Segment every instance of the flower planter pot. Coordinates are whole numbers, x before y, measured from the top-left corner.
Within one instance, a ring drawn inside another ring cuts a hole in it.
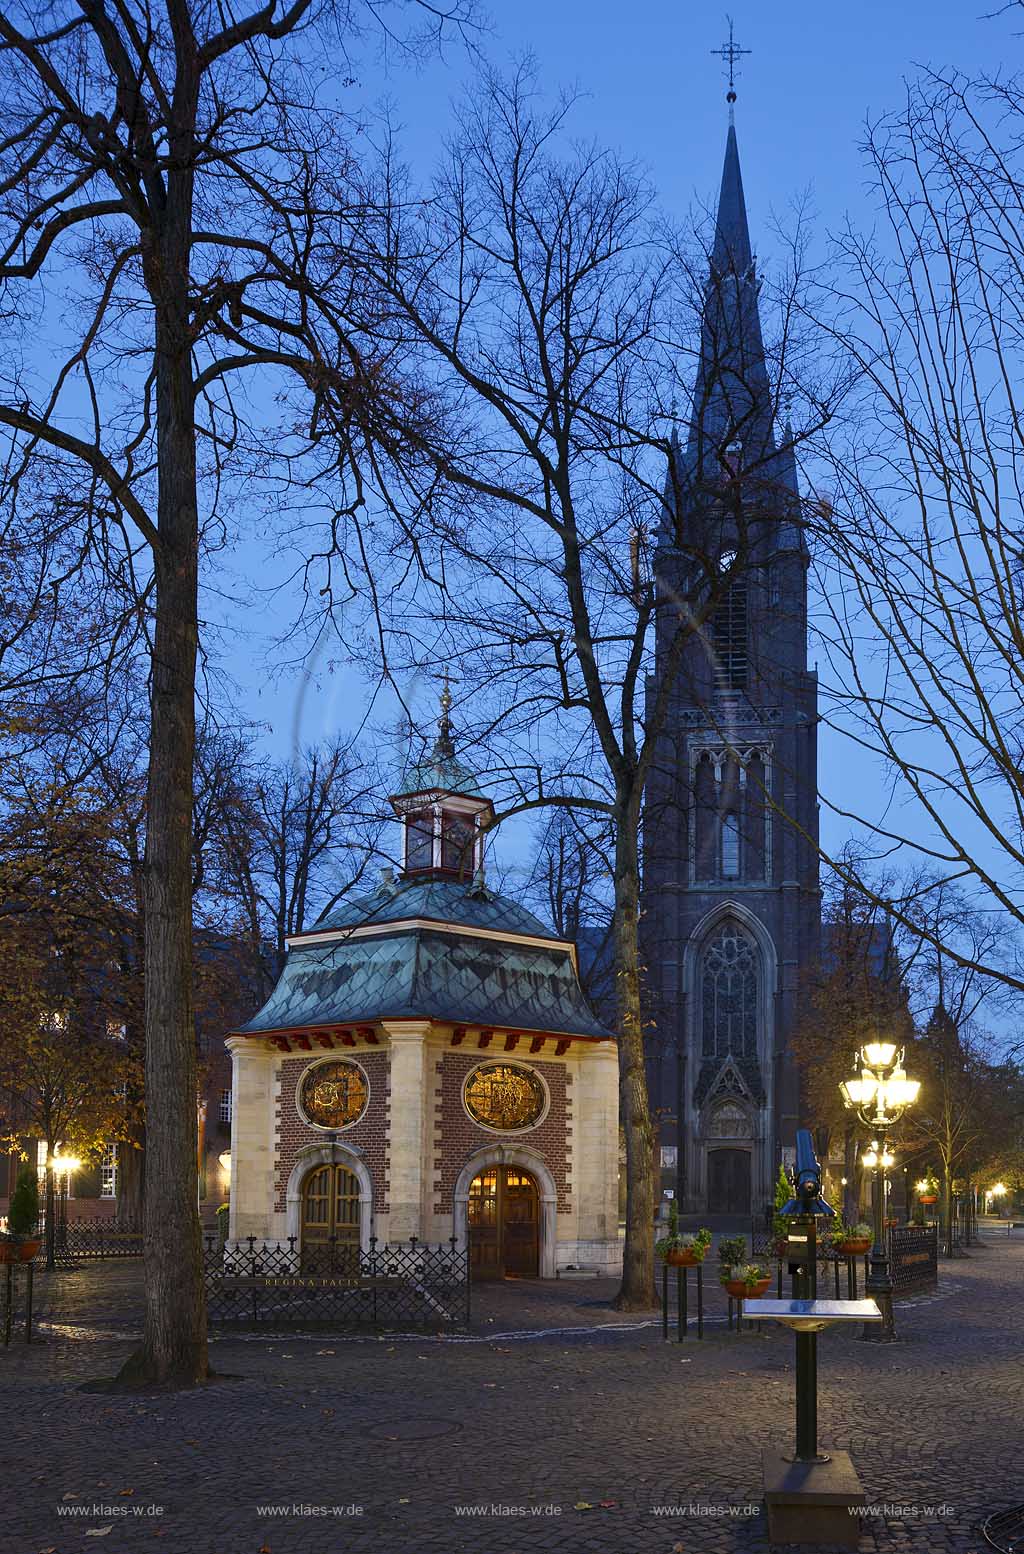
[[[32,1260],[39,1250],[42,1243],[40,1239],[32,1239],[19,1242],[6,1241],[0,1243],[0,1265],[11,1263],[28,1262]]]
[[[664,1261],[671,1267],[694,1267],[700,1265],[704,1259],[688,1249],[675,1249],[666,1253]]]
[[[849,1257],[862,1255],[870,1250],[871,1242],[869,1238],[857,1238],[845,1240],[839,1244],[839,1251],[841,1255]]]
[[[919,1195],[919,1202],[930,1205],[937,1202],[937,1194],[931,1195]]]
[[[748,1287],[743,1280],[733,1279],[725,1282],[724,1287],[728,1295],[737,1299],[754,1299],[759,1298],[765,1294],[771,1283],[770,1276],[758,1281],[755,1285]]]

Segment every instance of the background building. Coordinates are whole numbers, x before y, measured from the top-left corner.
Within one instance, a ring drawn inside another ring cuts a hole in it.
[[[735,128],[730,125],[704,309],[700,358],[687,440],[676,444],[654,564],[662,602],[650,696],[664,678],[667,647],[675,625],[672,598],[694,598],[705,567],[718,568],[724,591],[706,628],[689,642],[645,798],[642,921],[652,1031],[651,1098],[661,1123],[664,1187],[680,1192],[685,1210],[746,1213],[769,1201],[778,1160],[793,1143],[798,1107],[797,1076],[785,1049],[797,1016],[801,971],[818,959],[820,935],[817,839],[816,676],[807,669],[807,555],[799,518],[799,494],[792,446],[778,426],[758,313],[758,283],[748,229]]]

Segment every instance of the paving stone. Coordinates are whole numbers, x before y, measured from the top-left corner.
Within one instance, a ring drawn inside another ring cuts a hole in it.
[[[613,1286],[603,1282],[504,1285],[478,1292],[473,1331],[464,1338],[335,1336],[219,1337],[211,1347],[215,1368],[236,1378],[197,1391],[139,1398],[79,1391],[79,1383],[117,1371],[140,1325],[141,1267],[129,1262],[86,1265],[39,1280],[40,1342],[0,1351],[6,1389],[5,1512],[0,1524],[2,1554],[144,1554],[341,1554],[673,1554],[768,1554],[761,1490],[761,1450],[792,1444],[793,1339],[781,1328],[734,1335],[710,1322],[705,1342],[664,1343],[654,1314],[623,1316],[609,1307]],[[970,1258],[943,1265],[940,1295],[897,1304],[900,1344],[876,1346],[835,1330],[820,1338],[820,1440],[851,1453],[871,1504],[885,1509],[864,1521],[859,1554],[898,1550],[982,1554],[979,1523],[990,1511],[1024,1499],[1015,1459],[1024,1388],[1020,1340],[1024,1244],[994,1240]],[[361,1515],[311,1515],[307,1508],[354,1505]],[[709,1313],[721,1315],[718,1289],[708,1289]]]

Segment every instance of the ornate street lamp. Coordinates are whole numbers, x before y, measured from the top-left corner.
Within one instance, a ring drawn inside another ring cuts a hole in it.
[[[855,1056],[854,1065],[860,1076],[840,1083],[843,1104],[852,1111],[875,1138],[863,1158],[864,1166],[872,1170],[873,1244],[869,1257],[869,1271],[864,1293],[876,1301],[883,1316],[878,1328],[865,1324],[864,1338],[890,1342],[895,1336],[891,1280],[886,1247],[884,1220],[885,1174],[895,1161],[885,1142],[885,1133],[918,1098],[920,1082],[908,1078],[903,1065],[904,1051],[891,1042],[878,1041],[865,1044]]]

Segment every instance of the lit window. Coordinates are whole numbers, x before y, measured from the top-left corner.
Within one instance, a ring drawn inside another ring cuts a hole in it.
[[[101,1182],[100,1197],[110,1199],[115,1198],[117,1194],[117,1164],[118,1148],[116,1144],[109,1144],[105,1147],[101,1165]]]
[[[738,820],[736,814],[728,813],[723,817],[721,827],[721,874],[724,879],[737,879],[740,873],[740,841]]]
[[[230,1123],[232,1119],[232,1092],[230,1088],[221,1090],[219,1105],[219,1121],[222,1123]]]

